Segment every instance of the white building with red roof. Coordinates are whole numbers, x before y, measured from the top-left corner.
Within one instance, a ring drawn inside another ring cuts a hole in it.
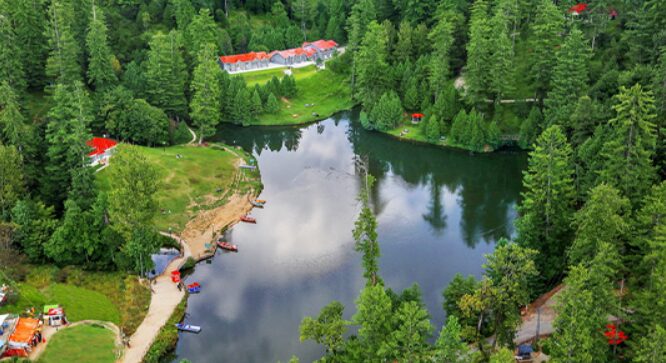
[[[305,42],[302,44],[302,48],[315,50],[318,58],[323,60],[331,58],[336,52],[339,44],[332,40],[318,40],[313,42]]]
[[[280,51],[274,51],[269,54],[270,60],[273,63],[284,65],[292,65],[300,63],[314,61],[316,54],[316,50],[312,49],[294,48]]]
[[[231,72],[264,68],[269,66],[269,55],[265,52],[251,52],[247,53],[235,55],[222,56],[218,59],[224,70]]]
[[[91,166],[102,165],[108,164],[109,158],[113,155],[117,142],[111,139],[100,137],[94,137],[85,144],[92,148],[92,150],[88,155],[91,161]]]
[[[269,53],[263,52],[251,52],[242,54],[223,56],[219,57],[219,63],[225,71],[232,73],[265,68],[287,66],[297,66],[306,65],[310,62],[314,62],[318,60],[326,60],[332,57],[337,50],[338,44],[332,40],[318,40],[313,42],[307,42],[303,43],[302,47],[283,50],[277,50]]]

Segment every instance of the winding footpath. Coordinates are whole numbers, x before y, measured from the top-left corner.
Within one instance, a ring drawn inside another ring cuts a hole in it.
[[[175,309],[185,296],[185,292],[178,289],[177,285],[171,281],[170,272],[179,269],[191,255],[189,246],[180,237],[163,232],[161,232],[162,235],[169,236],[179,242],[183,251],[183,255],[175,259],[168,265],[163,274],[155,279],[155,283],[151,285],[152,295],[148,312],[143,321],[134,334],[130,337],[129,346],[125,351],[122,362],[129,363],[140,363],[147,352],[163,326],[165,325]]]

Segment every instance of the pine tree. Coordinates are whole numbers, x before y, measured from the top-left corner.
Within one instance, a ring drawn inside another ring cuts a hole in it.
[[[372,176],[366,175],[364,184],[359,195],[362,205],[361,211],[355,223],[353,234],[356,243],[355,249],[363,254],[362,261],[367,286],[382,285],[379,275],[379,264],[380,250],[377,238],[377,223],[376,218],[370,207],[370,203],[369,199],[371,190],[374,183]]]
[[[162,109],[171,117],[180,117],[186,115],[187,103],[185,96],[185,87],[187,76],[185,64],[181,52],[181,47],[178,32],[172,31],[167,35],[160,32],[154,34],[149,44],[150,48],[146,65],[145,77],[146,79],[146,92],[148,96],[148,101],[153,105]]]
[[[440,122],[434,115],[430,117],[429,116],[425,129],[425,133],[427,138],[431,141],[437,141],[440,139],[441,133],[441,129]]]
[[[350,51],[352,55],[352,79],[351,81],[352,91],[355,91],[357,70],[357,54],[368,27],[372,21],[376,21],[377,17],[375,6],[373,0],[361,0],[352,6],[351,12],[347,22],[348,44],[348,51]]]
[[[14,145],[21,151],[26,142],[25,138],[27,131],[25,123],[25,117],[22,115],[17,95],[6,80],[0,83],[0,137],[0,142],[7,144]]]
[[[464,135],[468,120],[468,116],[465,110],[462,108],[453,120],[451,128],[449,133],[449,137],[450,143],[454,144],[462,144],[464,139]]]
[[[357,80],[357,87],[355,97],[360,100],[363,105],[366,109],[372,108],[375,104],[388,88],[389,82],[387,74],[389,70],[387,43],[387,34],[385,28],[373,21],[368,25],[368,29],[364,37],[361,45],[355,57]]]
[[[521,125],[519,135],[519,146],[524,149],[529,149],[533,145],[540,133],[543,121],[543,117],[538,107],[532,107],[529,114],[527,118]]]
[[[266,104],[264,110],[268,113],[272,114],[277,113],[280,109],[280,105],[277,99],[273,93],[270,93],[267,99]]]
[[[666,330],[660,323],[651,328],[648,335],[641,337],[637,347],[636,357],[634,358],[634,362],[639,363],[657,363],[666,361]]]
[[[208,43],[198,55],[198,64],[195,68],[191,85],[192,100],[190,104],[191,115],[194,125],[199,131],[199,143],[203,143],[204,137],[214,134],[216,125],[218,124],[221,118],[221,106],[219,101],[221,96],[221,91],[217,73],[222,72],[216,60],[214,49],[214,45]]]
[[[531,26],[531,37],[529,41],[533,52],[530,57],[530,77],[535,88],[536,96],[542,99],[550,88],[550,83],[553,71],[557,63],[556,52],[557,47],[561,44],[561,34],[564,28],[564,18],[562,14],[555,4],[550,0],[540,0],[538,5],[535,19]]]
[[[219,50],[220,33],[217,25],[208,8],[201,8],[198,14],[194,16],[189,24],[185,33],[185,37],[187,41],[185,45],[188,53],[192,58],[196,59],[206,46],[213,45],[214,47],[214,58]]]
[[[588,138],[592,136],[597,126],[601,123],[599,119],[598,110],[597,111],[598,105],[588,96],[581,96],[579,99],[573,114],[571,115],[572,133],[571,140],[574,147],[582,145]]]
[[[10,216],[10,212],[18,200],[22,198],[25,191],[25,186],[22,167],[23,161],[21,156],[15,146],[7,146],[0,144],[0,221],[8,221]]]
[[[589,270],[581,266],[574,266],[565,280],[565,287],[560,294],[556,307],[557,315],[553,324],[555,330],[547,343],[551,358],[555,362],[565,362],[590,363],[604,361],[607,349],[607,344],[601,331],[607,323],[607,313],[599,303],[601,296],[596,296],[590,288],[592,276]]]
[[[400,99],[392,90],[383,94],[379,100],[372,109],[370,115],[379,130],[388,130],[397,127],[402,117],[403,111]]]
[[[469,352],[469,349],[466,343],[462,341],[462,328],[457,317],[453,315],[448,315],[445,325],[442,328],[438,338],[435,344],[435,355],[438,362],[449,363],[462,363],[467,361]]]
[[[185,31],[195,15],[195,11],[192,2],[188,0],[169,0],[169,5],[171,6],[174,16],[176,24],[178,30]]]
[[[544,131],[536,141],[535,148],[530,154],[528,169],[523,178],[523,184],[526,191],[523,194],[523,202],[519,207],[520,217],[517,224],[519,242],[523,245],[541,251],[535,260],[541,275],[541,282],[550,283],[562,270],[565,266],[565,252],[569,246],[571,239],[571,225],[575,196],[573,176],[572,151],[560,127],[556,126],[551,126]]]
[[[312,10],[313,5],[310,0],[294,0],[291,4],[293,16],[300,22],[302,34],[303,34],[303,41],[307,40],[306,27],[308,23],[312,20]]]
[[[472,10],[469,29],[469,41],[467,45],[467,55],[468,53],[465,76],[466,97],[472,104],[479,104],[486,101],[488,90],[492,89],[490,84],[492,47],[491,42],[492,27],[488,18],[488,6],[485,0],[476,0],[472,6]]]
[[[450,60],[452,47],[454,42],[453,29],[453,15],[449,12],[439,10],[437,17],[437,23],[430,33],[428,37],[433,46],[433,51],[431,61],[429,68],[430,81],[430,85],[435,95],[439,95],[445,88],[447,83],[451,76]]]
[[[250,105],[251,112],[250,112],[252,117],[255,117],[262,113],[263,109],[262,108],[262,103],[261,98],[257,90],[256,88],[252,94]]]
[[[395,357],[398,361],[409,362],[422,361],[425,357],[428,347],[427,341],[430,337],[433,329],[428,312],[418,302],[412,301],[403,302],[397,310],[395,317],[397,324],[397,328],[393,330],[387,338],[387,350],[394,352],[391,356]]]
[[[617,103],[613,108],[617,116],[609,121],[610,134],[601,151],[603,166],[600,175],[600,180],[617,188],[632,201],[632,205],[637,205],[641,197],[646,194],[656,176],[655,169],[651,163],[654,156],[656,139],[653,121],[655,117],[654,99],[651,92],[643,90],[638,84],[629,89],[621,87],[620,92],[615,98]]]
[[[368,285],[362,290],[361,294],[356,303],[357,307],[357,313],[353,316],[352,321],[359,326],[358,335],[360,342],[363,356],[362,361],[380,361],[387,357],[387,348],[385,345],[386,338],[392,330],[392,303],[383,286],[379,285]]]
[[[133,146],[125,145],[116,152],[113,159],[114,167],[110,169],[109,213],[112,228],[124,238],[128,243],[139,242],[141,236],[146,239],[146,234],[151,228],[154,216],[157,209],[156,205],[155,194],[160,188],[155,167],[140,153]],[[133,249],[139,246],[126,246],[138,253],[135,257],[145,256],[146,249]]]
[[[46,132],[46,140],[48,144],[46,173],[42,191],[46,200],[60,211],[67,192],[71,189],[72,177],[76,170],[86,167],[89,162],[88,155],[89,147],[85,144],[91,137],[88,128],[93,118],[92,111],[92,104],[81,82],[76,82],[73,86],[68,86],[60,84],[55,87],[53,99],[53,106],[48,114],[49,121]]]
[[[80,47],[73,34],[71,20],[73,17],[73,11],[69,5],[60,0],[53,0],[49,8],[49,24],[47,28],[49,51],[49,55],[46,64],[46,75],[58,84],[72,85],[78,81],[82,80],[82,71],[79,61],[81,54]]]
[[[0,83],[6,82],[12,88],[17,92],[22,93],[25,91],[27,85],[25,75],[23,61],[18,55],[21,54],[17,37],[11,21],[10,7],[6,0],[0,0],[0,49],[3,49],[0,52]]]
[[[582,32],[577,28],[573,28],[570,32],[557,54],[557,59],[555,67],[553,71],[550,83],[550,90],[545,101],[545,117],[547,125],[559,125],[567,128],[571,128],[569,119],[574,112],[577,100],[586,93],[588,85],[588,80],[590,51]]]
[[[410,60],[412,60],[412,56],[414,52],[414,47],[412,43],[412,28],[410,23],[404,20],[400,24],[398,35],[398,40],[395,46],[393,53],[393,57],[396,62],[404,62]]]
[[[601,184],[591,190],[587,201],[583,208],[576,212],[574,219],[574,225],[576,229],[576,236],[568,253],[571,265],[577,265],[590,260],[590,256],[595,256],[601,243],[608,243],[619,253],[625,255],[627,242],[631,228],[630,221],[630,205],[628,200],[620,195],[618,190],[605,184]]]
[[[498,102],[507,95],[513,92],[514,88],[514,71],[513,52],[511,40],[508,33],[508,27],[507,20],[501,11],[497,11],[491,21],[491,25],[493,36],[493,47],[490,59],[490,83],[491,89],[495,96],[495,101]]]
[[[12,7],[10,7],[11,17],[15,32],[16,46],[20,48],[20,53],[15,53],[7,52],[22,62],[28,84],[34,88],[44,85],[44,76],[45,62],[47,54],[47,40],[44,33],[45,29],[46,19],[45,2],[42,0],[11,0]],[[3,0],[6,4],[9,0]],[[11,49],[3,47],[4,50]]]
[[[118,80],[113,68],[112,64],[114,57],[108,44],[107,32],[107,28],[104,15],[101,9],[96,9],[93,4],[92,11],[92,17],[90,21],[86,41],[89,59],[87,74],[89,83],[94,85],[96,90],[101,91],[107,89],[116,84]]]

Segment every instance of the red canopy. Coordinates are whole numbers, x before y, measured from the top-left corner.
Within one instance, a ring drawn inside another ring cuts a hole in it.
[[[579,14],[586,10],[588,8],[588,4],[586,3],[579,3],[569,8],[568,12],[570,13]]]
[[[116,146],[117,142],[111,139],[98,137],[95,137],[85,143],[94,150],[87,155],[92,156],[104,154],[107,150]]]
[[[419,113],[416,113],[412,114],[412,117],[415,118],[420,118],[424,117],[424,114]]]

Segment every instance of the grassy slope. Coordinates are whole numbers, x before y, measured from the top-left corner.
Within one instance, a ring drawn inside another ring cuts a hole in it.
[[[56,284],[49,287],[46,295],[51,297],[50,300],[63,306],[67,314],[68,319],[73,322],[84,320],[94,320],[109,321],[115,324],[120,324],[120,312],[108,297],[98,292],[71,285],[60,284]]]
[[[258,117],[257,125],[281,125],[300,124],[315,121],[328,117],[337,112],[351,108],[353,104],[349,83],[346,77],[334,73],[329,70],[318,71],[309,67],[295,73],[298,95],[290,100],[282,100],[281,110],[274,114],[263,114]],[[311,107],[305,107],[308,103]],[[317,113],[318,117],[312,114]]]
[[[238,156],[220,148],[212,147],[176,146],[165,148],[157,148],[137,147],[141,152],[157,169],[162,184],[156,198],[160,209],[156,216],[155,222],[158,229],[166,231],[170,227],[175,231],[180,231],[199,208],[205,208],[212,197],[220,197],[232,188],[232,183],[236,174],[235,161]],[[108,174],[106,170],[97,174],[102,189],[108,190]],[[177,154],[183,155],[180,159],[175,158]],[[112,161],[109,168],[113,167]]]
[[[24,282],[17,284],[19,298],[16,303],[0,307],[0,314],[7,313],[22,313],[33,306],[39,313],[45,304],[58,304],[63,305],[70,321],[77,321],[87,319],[109,321],[121,326],[125,332],[132,333],[144,318],[150,301],[150,293],[148,288],[140,284],[135,277],[118,273],[88,272],[76,269],[60,269],[50,266],[30,266],[30,271]]]
[[[43,363],[87,362],[94,363],[111,363],[115,361],[115,340],[113,332],[100,326],[90,325],[81,325],[65,329],[55,335],[49,343],[45,351],[38,362]]]

